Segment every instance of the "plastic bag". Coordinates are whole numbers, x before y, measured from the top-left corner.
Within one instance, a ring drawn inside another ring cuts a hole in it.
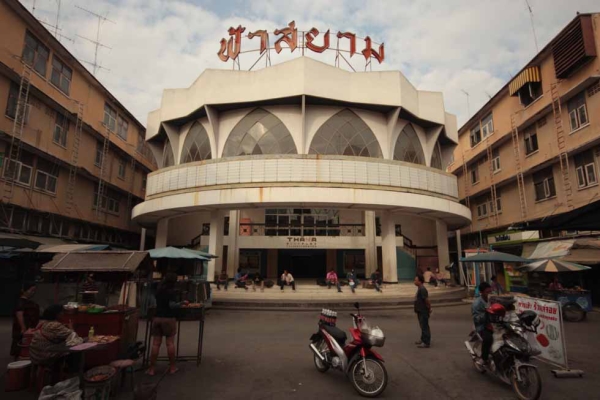
[[[82,392],[79,388],[80,382],[78,376],[64,381],[62,381],[53,386],[47,386],[43,388],[39,395],[38,400],[51,400],[55,399],[66,400],[78,400],[82,398]]]

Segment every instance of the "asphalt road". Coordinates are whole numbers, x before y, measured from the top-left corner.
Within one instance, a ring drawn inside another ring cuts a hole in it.
[[[207,316],[202,364],[197,368],[193,362],[181,362],[179,374],[165,377],[159,387],[159,399],[199,398],[206,399],[339,399],[360,398],[342,372],[331,370],[324,374],[316,371],[308,345],[310,335],[315,332],[318,314],[313,312],[251,312],[211,310]],[[414,313],[410,310],[364,312],[372,324],[380,325],[386,335],[386,344],[380,351],[385,360],[390,380],[387,388],[380,398],[397,399],[468,399],[482,396],[488,399],[515,399],[510,387],[491,376],[482,376],[475,371],[463,345],[471,324],[469,305],[435,309],[431,321],[433,341],[431,349],[418,349],[412,344],[419,336],[418,324]],[[600,337],[600,313],[591,313],[583,323],[565,323],[569,360],[572,366],[585,371],[584,378],[556,379],[550,372],[550,367],[539,362],[543,383],[543,399],[600,399],[600,351],[597,342]],[[192,353],[196,335],[195,325],[187,322],[182,329],[182,353]],[[351,324],[350,316],[340,315],[337,326],[346,330]],[[33,397],[22,392],[9,395],[7,399]],[[136,377],[138,382],[152,380],[140,373]],[[130,398],[131,393],[124,393],[119,398]],[[159,372],[166,368],[166,363],[160,363]],[[3,323],[0,333],[8,332]]]

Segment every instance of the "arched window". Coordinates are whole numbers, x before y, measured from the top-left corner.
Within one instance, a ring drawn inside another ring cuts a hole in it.
[[[271,113],[259,107],[247,115],[234,127],[225,144],[222,157],[229,157],[247,155],[272,154],[297,154],[297,150],[293,139],[290,133],[281,120]]]
[[[438,169],[443,170],[442,159],[441,147],[439,141],[438,140],[435,145],[432,156],[430,167]]]
[[[309,154],[334,155],[359,156],[377,158],[383,158],[380,146],[375,136],[371,130],[361,118],[352,111],[348,109],[344,109],[333,116],[320,127],[312,140],[309,150]]]
[[[163,153],[163,163],[162,167],[164,168],[175,165],[174,164],[174,156],[173,149],[169,140],[167,139],[166,138]]]
[[[212,158],[209,138],[207,133],[202,124],[195,122],[190,129],[184,142],[180,164],[187,163],[196,161],[200,161]]]
[[[418,137],[412,125],[408,124],[403,129],[397,139],[394,151],[394,160],[405,161],[407,162],[425,165],[425,159],[422,147]]]

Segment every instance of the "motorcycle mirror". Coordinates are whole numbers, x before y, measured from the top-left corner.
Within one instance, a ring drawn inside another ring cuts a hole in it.
[[[354,305],[354,307],[358,310],[360,307],[358,302],[355,302]]]

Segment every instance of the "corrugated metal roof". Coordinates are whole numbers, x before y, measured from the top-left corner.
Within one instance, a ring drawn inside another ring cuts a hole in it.
[[[51,261],[42,266],[42,271],[47,272],[134,272],[148,256],[148,252],[142,251],[92,251],[88,252],[72,252],[64,254],[56,254]]]

